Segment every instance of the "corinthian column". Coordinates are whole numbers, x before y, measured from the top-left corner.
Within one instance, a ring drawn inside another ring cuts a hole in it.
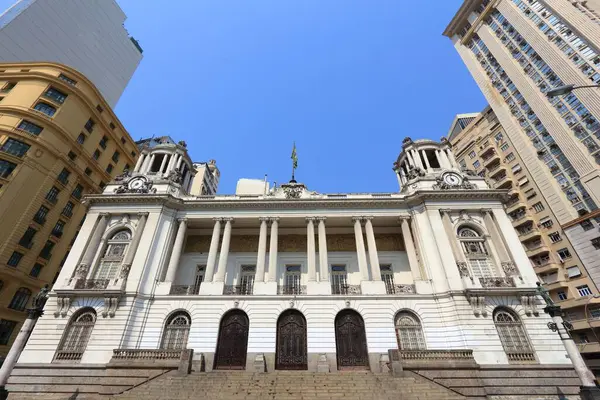
[[[268,218],[260,218],[260,223],[259,238],[257,259],[256,270],[256,282],[263,282],[265,279],[265,264],[266,254],[267,232],[267,224]]]
[[[329,274],[328,255],[325,222],[326,218],[321,216],[318,220],[319,220],[318,229],[319,253],[320,278],[320,282],[325,282],[329,281]]]
[[[452,222],[450,218],[450,210],[445,209],[441,209],[442,219],[443,225],[447,236],[450,243],[453,254],[457,262],[457,266],[459,273],[461,277],[468,277],[472,278],[471,274],[468,267],[465,256],[457,240],[457,236],[452,226]]]
[[[365,229],[366,231],[368,250],[371,269],[371,276],[373,281],[381,281],[381,275],[380,266],[374,233],[372,222],[372,217],[366,217]]]
[[[120,277],[122,279],[126,279],[130,270],[132,264],[144,230],[147,219],[148,213],[139,213],[139,218],[138,223],[136,227],[135,234],[125,256],[124,261],[121,268]]]
[[[204,280],[207,282],[212,282],[215,269],[216,259],[217,255],[220,236],[221,226],[221,218],[214,218],[214,225],[213,230],[207,261],[207,263]]]
[[[222,220],[226,221],[221,248],[217,272],[214,278],[214,282],[224,282],[227,264],[231,236],[232,224],[233,218],[225,218]]]
[[[77,278],[81,278],[85,279],[87,276],[95,255],[99,249],[102,238],[107,226],[109,218],[109,214],[105,213],[102,213],[93,232],[92,236],[86,247],[84,254],[78,267],[75,273]]]
[[[358,263],[359,269],[361,276],[361,281],[368,281],[369,279],[366,254],[363,235],[362,230],[361,222],[364,217],[353,217],[355,237],[356,243]]]
[[[308,277],[308,282],[316,282],[316,262],[315,241],[314,218],[306,218],[307,224],[307,255]]]
[[[484,215],[484,223],[490,235],[494,247],[498,256],[502,270],[507,276],[518,275],[519,273],[516,266],[510,257],[508,252],[504,244],[504,241],[497,228],[496,223],[493,218],[491,209],[483,209],[482,211]]]
[[[403,216],[399,218],[401,224],[402,234],[411,272],[414,280],[418,280],[422,278],[421,275],[417,257],[416,252],[415,246],[409,224],[410,216]]]
[[[268,282],[275,282],[277,276],[278,242],[278,222],[279,218],[271,218],[270,242],[269,257]]]
[[[165,279],[166,282],[171,282],[175,279],[184,242],[187,225],[187,218],[179,218],[179,225],[171,255]]]

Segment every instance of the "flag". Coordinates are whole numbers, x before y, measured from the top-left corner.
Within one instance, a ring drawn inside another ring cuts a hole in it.
[[[298,161],[296,149],[295,142],[294,143],[293,148],[291,156],[291,158],[293,161],[293,168],[296,169],[298,165]]]

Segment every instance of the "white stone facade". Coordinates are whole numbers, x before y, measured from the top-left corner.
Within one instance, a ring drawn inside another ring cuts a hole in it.
[[[505,191],[489,189],[482,178],[462,175],[446,143],[406,140],[395,168],[402,186],[398,193],[349,194],[321,194],[309,191],[304,185],[292,182],[270,191],[267,195],[195,197],[182,188],[180,180],[150,174],[140,186],[135,182],[140,170],[107,186],[103,195],[88,196],[89,212],[44,311],[18,363],[59,363],[102,364],[111,361],[114,349],[159,349],[166,345],[166,323],[180,310],[191,318],[181,345],[205,357],[207,370],[222,366],[222,343],[230,310],[242,310],[247,319],[245,356],[243,368],[250,368],[256,357],[264,355],[268,371],[281,366],[282,334],[278,329],[281,313],[293,308],[304,316],[304,369],[318,370],[325,354],[328,370],[344,369],[350,352],[355,366],[377,370],[390,349],[399,349],[395,319],[400,311],[411,311],[423,340],[416,348],[402,341],[401,350],[449,350],[470,349],[479,364],[504,364],[522,362],[541,364],[570,364],[558,335],[546,327],[550,321],[535,290],[536,276],[501,204]],[[495,325],[494,314],[502,306],[515,317],[523,342],[512,349]],[[87,327],[90,337],[67,340],[74,318],[86,309],[95,310],[95,322]],[[335,317],[349,309],[361,316],[350,313],[357,337],[347,338],[342,322]],[[344,340],[360,344],[363,337],[366,347],[364,355],[344,349]]]

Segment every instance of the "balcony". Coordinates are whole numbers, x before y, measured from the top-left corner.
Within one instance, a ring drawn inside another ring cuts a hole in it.
[[[40,225],[44,225],[46,221],[46,218],[36,215],[32,218],[34,219],[32,220]]]
[[[538,229],[534,228],[532,228],[527,231],[519,231],[519,237],[522,243],[535,239],[539,239],[541,237],[541,233]]]
[[[487,142],[481,145],[480,148],[480,153],[481,157],[485,158],[485,157],[490,155],[491,153],[491,151],[495,151],[492,141],[487,141]]]
[[[245,285],[226,285],[224,288],[223,294],[226,295],[252,295],[253,293],[253,285],[251,284],[247,284]]]
[[[57,238],[61,238],[63,235],[63,231],[53,230],[51,233],[51,235]]]
[[[497,189],[507,189],[511,188],[513,183],[506,173],[493,180],[493,187]]]
[[[492,154],[486,157],[482,157],[483,165],[485,167],[487,167],[495,162],[499,162],[500,160],[500,158],[498,154],[494,151]]]
[[[306,289],[307,290],[305,285],[279,285],[278,287],[277,294],[282,295],[303,295],[307,293]]]
[[[538,241],[525,246],[524,247],[529,258],[534,257],[544,253],[548,253],[549,252],[549,248],[543,242],[539,241]]]
[[[415,294],[416,290],[415,285],[403,284],[388,284],[386,281],[386,293],[389,294]]]
[[[533,223],[534,221],[533,217],[530,215],[526,213],[521,213],[514,216],[510,216],[513,223],[513,227],[517,228],[518,227],[529,223]]]
[[[89,279],[85,280],[78,280],[75,289],[82,290],[103,290],[107,288],[109,283],[109,279]]]
[[[361,293],[360,285],[335,284],[331,285],[332,290],[332,294],[337,295],[360,295]]]
[[[510,202],[510,201],[506,203],[506,211],[509,215],[510,214],[522,208],[525,209],[526,205],[521,199],[517,197],[516,201]]]
[[[507,169],[505,165],[499,164],[494,164],[492,169],[489,169],[490,174],[489,174],[491,179],[497,179],[503,175],[507,175]]]
[[[18,244],[20,246],[27,249],[31,249],[33,247],[34,243],[33,241],[19,241]]]
[[[68,209],[63,209],[62,213],[61,211],[61,215],[62,215],[68,218],[71,218],[73,214],[72,210]]]
[[[600,352],[600,343],[596,342],[594,342],[590,343],[578,344],[577,346],[580,352],[580,353],[584,354],[589,353],[593,353]]]
[[[172,285],[170,289],[170,295],[197,295],[199,292],[199,286],[193,285]]]
[[[544,286],[548,291],[550,291],[562,288],[568,288],[568,282],[567,282],[563,280],[560,280],[552,282],[548,283],[545,283]]]
[[[560,270],[560,266],[557,264],[552,262],[548,262],[540,265],[534,265],[534,270],[536,274],[546,274],[558,272]]]

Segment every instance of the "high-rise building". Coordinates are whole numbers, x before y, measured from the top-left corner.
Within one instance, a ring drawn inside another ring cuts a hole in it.
[[[136,40],[130,36],[124,26],[126,16],[114,0],[19,0],[0,16],[0,62],[52,62],[64,64],[77,70],[91,80],[111,107],[115,106],[142,59],[142,49]]]
[[[592,280],[600,286],[600,209],[600,92],[596,89],[579,89],[567,95],[549,98],[546,91],[566,84],[585,85],[600,83],[600,18],[593,3],[552,0],[466,0],[443,33],[450,39],[485,96],[503,128],[505,138],[518,152],[523,170],[539,189],[539,195],[555,217]],[[582,291],[580,302],[586,302],[591,298],[592,292]],[[584,322],[587,327],[590,314],[586,313]],[[599,351],[600,347],[596,342],[594,351]]]
[[[600,306],[590,301],[590,296],[598,295],[597,287],[591,280],[582,262],[537,183],[530,173],[520,154],[520,149],[514,145],[502,127],[492,109],[488,107],[476,117],[457,116],[451,127],[448,137],[457,160],[462,169],[472,171],[478,175],[487,179],[491,187],[510,190],[508,200],[505,204],[506,211],[536,273],[556,304],[560,305],[565,313],[564,318],[574,324],[573,336],[580,346],[590,366],[596,375],[600,375],[600,365],[596,360],[600,355],[594,333],[586,323],[586,309],[589,316],[600,316]]]
[[[138,155],[137,146],[91,81],[74,69],[54,63],[24,63],[20,64],[0,64],[0,338],[0,357],[5,355],[25,318],[30,299],[43,285],[53,283],[71,248],[77,233],[84,222],[85,207],[81,204],[82,196],[97,193],[118,174],[134,165]]]

